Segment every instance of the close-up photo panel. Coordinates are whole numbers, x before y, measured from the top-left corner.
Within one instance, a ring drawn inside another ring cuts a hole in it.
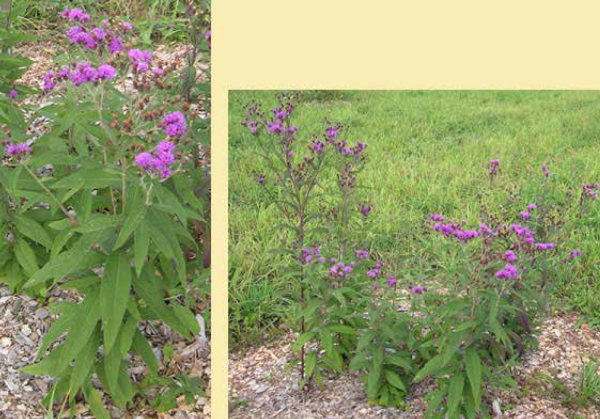
[[[48,1],[0,0],[0,418],[18,419],[210,418],[211,262],[211,146],[211,13],[210,2],[190,0],[116,1]]]
[[[600,418],[598,282],[600,202],[600,93],[596,91],[229,91],[229,414],[231,418],[557,418]]]

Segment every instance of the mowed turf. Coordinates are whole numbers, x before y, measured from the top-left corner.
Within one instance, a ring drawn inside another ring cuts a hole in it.
[[[363,141],[368,144],[368,163],[359,176],[360,202],[374,204],[366,235],[373,253],[399,262],[399,275],[444,275],[431,269],[431,261],[440,268],[439,238],[428,234],[426,220],[433,211],[474,226],[480,219],[482,205],[491,209],[507,205],[509,195],[518,198],[512,213],[517,214],[522,205],[538,200],[543,176],[539,166],[546,162],[553,174],[548,189],[564,195],[571,187],[577,203],[582,183],[600,182],[600,92],[558,91],[394,91],[350,91],[346,92],[310,92],[304,95],[295,113],[294,124],[299,126],[298,141],[308,143],[314,134],[322,134],[328,122],[344,124],[343,138],[352,143]],[[256,344],[277,328],[289,307],[289,291],[293,285],[281,275],[278,267],[284,261],[271,250],[280,247],[284,232],[274,228],[280,216],[275,205],[269,205],[266,195],[255,179],[252,171],[269,174],[257,154],[256,141],[241,124],[244,118],[242,104],[256,100],[268,111],[277,104],[273,92],[230,92],[229,104],[229,303],[231,336],[235,345]],[[584,217],[578,228],[563,245],[585,252],[568,276],[554,278],[558,309],[579,309],[590,323],[600,324],[600,202],[596,202]],[[486,166],[492,158],[500,158],[502,170],[491,189]]]

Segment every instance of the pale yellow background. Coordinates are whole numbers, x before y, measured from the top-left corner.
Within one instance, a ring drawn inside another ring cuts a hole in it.
[[[213,221],[212,326],[212,419],[227,419],[227,91],[231,89],[556,89],[600,89],[600,1],[425,1],[255,0],[213,0],[213,113],[212,150],[213,154],[212,217]]]

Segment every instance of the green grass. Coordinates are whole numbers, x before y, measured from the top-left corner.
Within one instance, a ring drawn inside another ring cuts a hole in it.
[[[321,134],[326,126],[325,119],[345,124],[344,139],[368,142],[368,163],[359,177],[362,201],[375,204],[370,220],[370,241],[379,253],[398,260],[401,266],[432,258],[424,221],[434,211],[473,223],[479,220],[481,191],[489,187],[486,165],[491,158],[500,158],[503,171],[495,183],[489,203],[495,205],[506,204],[506,194],[517,193],[526,201],[541,184],[539,164],[548,163],[561,194],[570,186],[578,197],[581,182],[600,182],[600,92],[556,91],[454,91],[440,92],[414,91],[406,92],[349,91],[345,92],[311,92],[305,95],[295,115],[301,140],[309,141],[313,133]],[[269,251],[280,246],[283,233],[272,230],[279,216],[276,207],[267,205],[264,193],[253,177],[252,171],[267,172],[260,164],[254,139],[241,125],[243,118],[242,103],[258,100],[267,111],[276,104],[273,92],[231,92],[229,102],[229,194],[230,198],[229,221],[229,300],[231,336],[235,345],[255,344],[278,327],[287,314],[291,285],[278,274],[277,266],[284,262]],[[581,261],[569,277],[557,278],[556,294],[563,309],[576,308],[596,324],[600,324],[600,277],[597,265],[600,260],[600,203],[597,203],[585,223],[572,235],[567,245],[585,251]]]

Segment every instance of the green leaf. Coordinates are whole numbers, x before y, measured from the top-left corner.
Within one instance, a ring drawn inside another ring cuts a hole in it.
[[[23,215],[16,215],[13,217],[13,221],[17,229],[21,234],[38,243],[49,249],[52,247],[53,242],[50,236],[42,226],[36,221],[30,218]]]
[[[301,349],[304,344],[305,344],[315,336],[315,332],[309,331],[311,332],[306,332],[301,334],[292,345],[292,350],[297,352]]]
[[[124,244],[134,231],[141,221],[145,218],[148,206],[144,205],[138,209],[131,212],[126,219],[120,232],[116,242],[112,250],[116,250]]]
[[[192,336],[196,336],[200,334],[200,326],[196,318],[192,312],[186,307],[178,304],[173,304],[172,306],[175,313],[178,318],[181,322],[181,323],[185,325],[192,335]]]
[[[451,418],[457,412],[462,396],[463,389],[464,383],[464,375],[461,373],[456,373],[452,378],[449,385],[448,390],[448,398],[447,405],[448,414]]]
[[[96,419],[111,419],[111,416],[105,408],[101,397],[99,392],[95,389],[93,387],[89,381],[84,387],[84,392],[86,401],[90,408]]]
[[[55,189],[70,189],[80,187],[83,180],[84,184],[84,189],[91,189],[113,187],[117,187],[121,186],[122,180],[122,176],[119,172],[111,171],[104,169],[81,169],[57,182],[50,188]]]
[[[327,328],[329,331],[338,333],[351,335],[355,334],[355,330],[352,327],[344,325],[338,324],[331,324],[333,325],[328,325]]]
[[[39,268],[34,251],[24,238],[20,238],[16,241],[15,250],[15,254],[19,263],[23,268],[26,274],[30,276],[34,275],[38,270]]]
[[[97,214],[86,222],[83,226],[76,228],[74,231],[81,233],[89,233],[103,230],[107,229],[111,229],[115,227],[119,224],[119,218],[115,216],[111,215]]]
[[[88,377],[89,373],[93,366],[96,359],[96,356],[100,342],[101,336],[99,328],[97,328],[81,353],[76,359],[70,379],[70,384],[69,389],[70,399],[74,400],[80,388],[81,388]]]
[[[142,333],[136,328],[134,335],[132,346],[134,352],[138,354],[143,360],[153,374],[158,374],[158,364],[155,356],[150,345]]]
[[[382,364],[376,362],[372,362],[367,378],[367,398],[370,400],[375,400],[380,387],[380,383],[382,368]]]
[[[426,377],[433,374],[439,370],[442,366],[442,360],[441,356],[435,356],[427,362],[419,372],[415,376],[413,380],[415,383],[420,381]]]
[[[60,254],[45,264],[41,269],[36,272],[24,286],[24,288],[29,288],[52,278],[61,279],[78,269],[80,265],[84,264],[94,250],[91,245],[97,242],[101,242],[107,238],[111,233],[107,230],[103,230],[84,235],[72,246],[70,250]]]
[[[135,264],[136,274],[139,276],[145,263],[147,258],[150,240],[148,228],[142,223],[134,230],[134,244]]]
[[[129,262],[129,258],[123,253],[113,253],[109,257],[106,263],[101,284],[100,303],[104,334],[104,344],[106,353],[110,353],[113,345],[115,342],[129,301],[132,278]]]
[[[158,279],[150,267],[146,266],[143,270],[141,276],[134,276],[133,282],[136,293],[147,303],[150,310],[160,319],[183,335],[186,339],[190,339],[190,334],[187,328],[179,321],[172,308],[166,305],[164,301],[164,291]]]
[[[473,395],[473,398],[475,402],[475,407],[478,409],[481,401],[480,396],[480,391],[482,386],[481,377],[481,364],[479,356],[475,348],[469,347],[465,352],[465,356],[466,368],[467,376],[469,380]]]
[[[85,347],[92,335],[100,318],[99,290],[94,289],[88,293],[85,299],[77,308],[75,316],[76,321],[72,323],[64,343],[64,349],[59,360],[57,367],[57,371],[63,371],[70,363]]]
[[[315,370],[317,363],[317,355],[314,351],[310,351],[306,356],[306,370],[305,372],[306,378],[310,378],[313,374]]]
[[[406,388],[400,377],[394,372],[386,368],[385,373],[385,377],[387,382],[398,389],[403,391],[406,392]]]

